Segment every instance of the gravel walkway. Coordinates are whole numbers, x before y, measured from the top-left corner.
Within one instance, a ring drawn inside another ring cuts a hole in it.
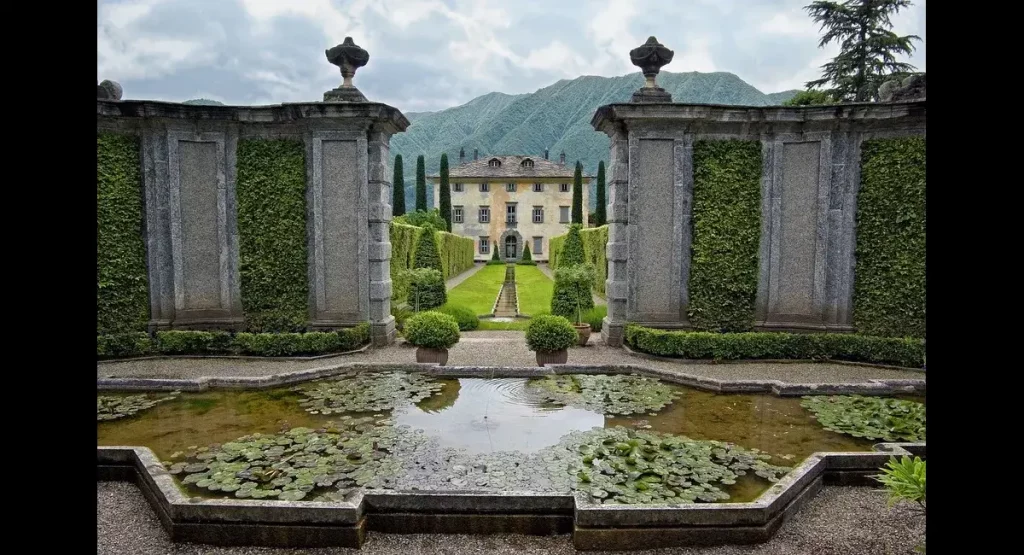
[[[554,280],[553,272],[550,267],[547,263],[541,263],[537,265],[537,266],[540,271],[553,280]],[[606,305],[606,300],[602,298],[595,293],[592,293],[592,295],[595,305]]]
[[[446,282],[446,289],[450,291],[452,289],[482,269],[486,265],[482,263],[474,263],[474,266],[467,270],[453,277],[449,278]]]
[[[843,364],[821,363],[781,363],[755,362],[718,364],[653,360],[631,354],[622,349],[608,347],[603,344],[599,333],[594,333],[587,347],[570,349],[569,363],[600,365],[640,365],[661,370],[711,378],[744,380],[767,379],[793,383],[856,383],[876,379],[925,379],[925,372],[919,372]],[[205,376],[256,376],[278,374],[349,363],[387,363],[406,364],[415,362],[415,349],[400,339],[395,345],[354,354],[309,360],[230,359],[221,358],[141,359],[97,364],[97,378],[131,377],[144,378],[193,378]],[[531,367],[536,366],[535,354],[527,349],[524,333],[520,331],[473,331],[463,333],[460,342],[449,351],[448,366],[508,366]]]
[[[242,547],[228,548],[195,544],[173,544],[135,484],[125,482],[97,482],[97,553],[101,555],[171,554],[238,555],[326,555],[330,554],[373,555],[466,555],[489,554],[512,555],[560,555],[576,553],[568,536],[541,537],[514,535],[469,536],[465,535],[404,535],[369,533],[362,550],[340,548],[318,549],[293,549]],[[895,555],[913,555],[915,546],[925,542],[925,519],[899,505],[887,509],[884,492],[872,488],[826,487],[797,514],[783,526],[771,541],[758,545],[680,548],[628,552],[656,555],[846,555],[884,554]]]

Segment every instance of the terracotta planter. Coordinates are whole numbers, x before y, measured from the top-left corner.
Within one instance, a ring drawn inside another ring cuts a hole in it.
[[[445,366],[448,359],[448,349],[435,349],[422,347],[418,347],[416,353],[416,359],[417,363],[431,363]]]
[[[591,328],[590,324],[573,324],[577,332],[579,337],[578,344],[580,346],[585,346],[588,342],[591,335]]]
[[[568,349],[561,349],[563,350],[549,352],[541,351],[536,351],[536,358],[538,365],[542,367],[548,364],[566,364],[568,357]]]

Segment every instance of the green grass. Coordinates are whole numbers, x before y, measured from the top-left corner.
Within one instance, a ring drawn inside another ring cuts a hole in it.
[[[516,280],[520,314],[531,316],[550,313],[550,309],[553,290],[553,281],[548,277],[536,266],[516,266]]]
[[[493,265],[484,267],[448,292],[447,306],[461,306],[469,309],[479,316],[490,314],[496,300],[505,276],[505,265]],[[480,329],[486,329],[482,325]]]
[[[525,331],[526,327],[529,323],[529,319],[520,319],[510,322],[497,322],[485,319],[481,319],[477,330],[491,330],[506,331],[510,330],[521,331]]]

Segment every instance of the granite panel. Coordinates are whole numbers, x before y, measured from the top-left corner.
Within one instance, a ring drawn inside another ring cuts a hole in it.
[[[213,142],[179,141],[177,147],[179,168],[181,245],[181,261],[183,268],[184,310],[218,309],[222,307],[221,284],[221,259],[219,235],[222,222],[218,221],[219,184],[218,173],[218,144]]]
[[[784,143],[783,150],[782,191],[782,212],[781,216],[779,276],[776,314],[812,316],[814,310],[815,262],[818,222],[818,202],[820,142]]]

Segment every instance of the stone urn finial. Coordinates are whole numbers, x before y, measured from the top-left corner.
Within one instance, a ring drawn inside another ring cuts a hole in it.
[[[352,80],[357,69],[366,65],[369,59],[369,53],[354,43],[352,37],[346,37],[343,43],[325,51],[326,57],[330,63],[339,67],[344,80],[340,87],[324,93],[324,101],[341,102],[367,102],[366,98],[362,94],[353,84]]]
[[[663,45],[652,35],[644,44],[630,51],[630,57],[632,64],[640,67],[645,78],[645,85],[633,94],[633,102],[671,102],[671,94],[656,85],[656,77],[661,68],[672,61],[674,52]]]
[[[115,81],[105,80],[98,84],[98,93],[97,98],[107,100],[121,100],[123,92],[121,85]]]

